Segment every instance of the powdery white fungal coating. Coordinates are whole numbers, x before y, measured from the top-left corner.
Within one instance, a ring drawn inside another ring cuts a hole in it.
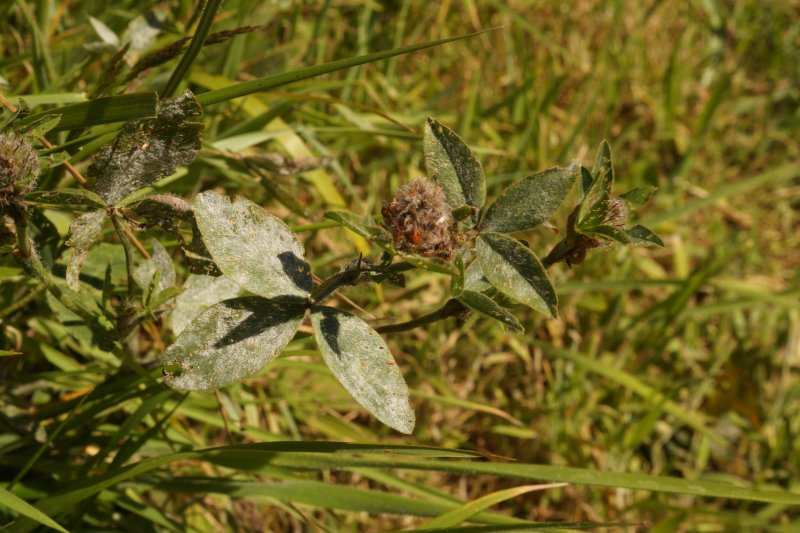
[[[475,241],[481,269],[488,280],[503,293],[528,306],[553,318],[557,317],[557,297],[542,265],[534,253],[518,241],[509,237],[494,233],[484,233]]]
[[[224,300],[236,297],[242,291],[239,286],[224,276],[215,277],[203,275],[189,274],[183,286],[183,290],[175,299],[175,307],[170,317],[171,328],[177,336],[189,325],[189,323],[211,306]]]
[[[265,298],[304,299],[310,294],[312,284],[310,267],[304,258],[304,251],[302,245],[293,233],[282,221],[266,212],[263,208],[244,198],[237,198],[232,202],[226,197],[213,191],[206,191],[195,198],[194,207],[197,223],[207,248],[219,268],[227,277],[246,289]]]
[[[278,303],[259,297],[243,297],[224,301],[210,307],[185,328],[175,342],[163,355],[164,366],[169,369],[165,381],[172,387],[182,390],[210,390],[233,384],[257,372],[278,355],[292,338],[304,315],[304,308],[296,305]],[[179,365],[178,371],[169,368],[174,365]]]
[[[410,434],[414,430],[415,417],[409,403],[408,388],[385,342],[380,335],[361,319],[344,311],[329,307],[319,307],[311,315],[316,340],[323,357],[334,375],[356,401],[382,422],[402,433]]]

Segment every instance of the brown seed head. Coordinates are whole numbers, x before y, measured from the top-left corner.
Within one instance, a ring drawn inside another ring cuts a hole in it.
[[[397,191],[392,201],[384,204],[382,211],[384,219],[383,224],[391,234],[395,245],[398,249],[421,255],[437,257],[447,260],[451,260],[458,246],[454,230],[454,222],[443,190],[437,185],[424,178],[416,178]]]
[[[23,138],[13,133],[5,134],[0,133],[0,205],[9,205],[16,196],[25,194],[34,188],[39,173],[39,164],[33,146]]]

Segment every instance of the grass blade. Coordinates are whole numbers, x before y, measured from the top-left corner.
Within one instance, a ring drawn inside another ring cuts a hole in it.
[[[65,529],[40,510],[3,488],[0,488],[0,506],[5,507],[19,514],[27,517],[39,523],[64,533],[68,531]]]
[[[34,114],[20,121],[20,126],[33,123],[46,115],[61,115],[61,121],[51,131],[59,131],[84,128],[97,125],[156,117],[157,94],[153,93],[132,93],[102,98],[57,108]]]
[[[173,95],[181,81],[186,75],[203,47],[207,36],[213,24],[214,18],[222,3],[222,0],[208,0],[203,10],[201,17],[194,35],[186,51],[183,55],[179,63],[173,72],[163,90],[162,97],[167,98]]]
[[[436,528],[453,527],[471,519],[478,513],[487,509],[493,505],[529,492],[537,491],[566,486],[566,483],[554,483],[550,484],[526,485],[498,491],[486,495],[469,502],[462,506],[447,512],[424,524],[423,527],[430,528]]]
[[[431,41],[423,43],[334,61],[245,82],[233,86],[207,92],[197,96],[199,102],[204,106],[218,103],[249,95],[258,92],[265,91],[296,82],[341,70],[437,46],[451,42],[479,35],[494,29],[490,29],[479,32]]]

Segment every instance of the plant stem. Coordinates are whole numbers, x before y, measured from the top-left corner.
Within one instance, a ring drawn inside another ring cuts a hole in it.
[[[375,328],[378,333],[390,333],[406,331],[430,324],[440,320],[459,315],[468,309],[456,299],[450,299],[440,308],[428,314],[406,322],[382,326]]]
[[[122,244],[125,258],[128,287],[127,292],[129,297],[133,297],[134,287],[134,282],[132,272],[132,255],[130,242],[126,237],[123,227],[117,216],[112,214],[111,218],[119,238]]]
[[[548,255],[541,260],[543,266],[547,269],[559,262],[564,261],[568,254],[574,251],[575,245],[570,239],[565,238],[555,245],[548,254]]]

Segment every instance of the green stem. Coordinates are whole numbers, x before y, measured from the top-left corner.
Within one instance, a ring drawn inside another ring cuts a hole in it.
[[[456,316],[468,309],[456,299],[450,299],[440,308],[428,314],[406,322],[378,327],[374,329],[379,333],[390,333],[406,331],[430,324],[440,320]]]
[[[128,287],[127,292],[129,297],[133,297],[134,287],[134,282],[132,272],[132,253],[130,243],[125,234],[124,228],[116,215],[112,214],[111,218],[117,234],[122,244],[125,258],[127,278]]]
[[[221,5],[222,0],[208,0],[205,6],[196,30],[194,35],[188,47],[164,88],[161,95],[162,99],[172,96],[177,89],[180,83],[187,74],[193,63],[204,45],[206,38],[212,27],[214,18]]]

